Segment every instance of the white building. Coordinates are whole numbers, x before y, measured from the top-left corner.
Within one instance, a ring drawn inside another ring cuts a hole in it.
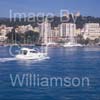
[[[60,36],[65,39],[71,37],[69,36],[74,36],[75,38],[76,34],[76,24],[70,23],[62,23],[60,26]]]
[[[33,30],[34,32],[38,32],[39,34],[39,27],[34,27]]]
[[[58,27],[54,27],[54,30],[53,28],[51,33],[52,35],[52,42],[58,42],[59,41],[61,37],[60,36],[60,28],[58,24]]]
[[[86,23],[84,27],[84,37],[85,39],[88,38],[93,40],[99,37],[100,37],[100,27],[99,23]]]
[[[8,37],[0,35],[0,42],[4,42],[7,38]]]
[[[11,32],[11,31],[13,27],[8,27],[5,25],[1,25],[0,28],[0,42],[2,42],[6,40],[7,39],[7,35],[6,37],[7,33]]]
[[[1,35],[5,36],[7,34],[7,30],[5,29],[1,29],[0,32]]]
[[[17,26],[19,27],[15,29],[15,32],[19,33],[17,32],[21,33],[25,33],[27,31],[33,31],[33,27],[30,25],[24,25],[20,26]]]
[[[7,39],[6,35],[7,33],[6,29],[1,29],[0,32],[0,42],[2,42],[6,40]]]

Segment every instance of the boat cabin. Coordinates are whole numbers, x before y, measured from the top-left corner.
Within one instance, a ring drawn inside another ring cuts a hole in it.
[[[23,55],[34,54],[38,53],[38,51],[34,49],[23,48],[22,50],[21,48],[20,54]]]

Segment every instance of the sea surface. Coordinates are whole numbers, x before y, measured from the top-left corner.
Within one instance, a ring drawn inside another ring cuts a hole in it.
[[[92,47],[72,48],[61,48],[63,47],[57,48],[48,48],[48,55],[50,58],[45,60],[37,61],[23,61],[17,60],[13,57],[11,55],[9,52],[9,47],[0,47],[0,100],[100,100],[100,47]],[[11,74],[15,76],[17,74],[23,75],[24,74],[28,74],[26,73],[31,74],[40,75],[40,77],[62,77],[62,78],[67,76],[68,77],[72,78],[77,77],[81,79],[83,77],[88,77],[90,81],[89,80],[90,83],[88,87],[87,85],[83,87],[81,85],[76,87],[72,86],[72,85],[68,87],[62,86],[51,86],[53,87],[47,86],[27,86],[23,85],[21,88],[18,84],[14,87],[12,86],[10,76]],[[14,51],[18,48],[14,47],[12,51]]]

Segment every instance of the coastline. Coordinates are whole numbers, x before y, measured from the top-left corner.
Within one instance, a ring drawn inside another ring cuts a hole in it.
[[[6,43],[8,44],[5,43],[1,44],[0,42],[0,46],[4,47],[9,46],[44,46],[45,47],[47,45],[37,44],[23,44],[11,43]],[[82,45],[82,47],[93,47],[98,46],[99,48],[100,44],[88,44],[86,45]],[[56,45],[48,45],[48,47],[64,47],[61,45],[64,45],[59,43]]]

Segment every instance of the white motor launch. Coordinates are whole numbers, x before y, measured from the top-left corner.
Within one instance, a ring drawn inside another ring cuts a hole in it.
[[[38,50],[26,48],[23,48],[19,51],[21,52],[17,55],[16,56],[17,60],[18,59],[26,60],[24,59],[29,60],[34,60],[43,59],[48,56],[47,55],[46,53],[39,52]]]

